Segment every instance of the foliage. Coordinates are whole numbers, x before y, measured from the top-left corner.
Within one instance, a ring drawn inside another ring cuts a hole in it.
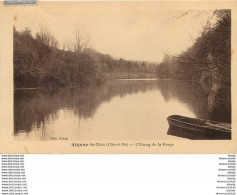
[[[40,32],[36,33],[35,39],[32,35],[31,32],[27,27],[24,31],[19,32],[14,28],[14,84],[16,88],[27,87],[58,86],[63,86],[72,85],[81,86],[93,83],[99,83],[105,79],[104,75],[109,73],[120,72],[136,73],[139,72],[154,72],[155,68],[155,64],[148,64],[144,62],[128,61],[121,58],[117,60],[108,55],[102,54],[90,48],[85,47],[85,42],[79,31],[76,31],[77,35],[75,38],[74,49],[62,50],[58,49],[58,42],[54,36],[45,28],[42,28]]]
[[[214,70],[218,72],[218,76],[222,83],[226,85],[230,85],[231,77],[230,73],[231,63],[231,10],[216,10],[213,14],[217,20],[214,26],[211,26],[209,21],[203,31],[202,35],[198,38],[196,40],[193,46],[178,56],[165,56],[163,62],[159,65],[157,69],[157,73],[158,77],[167,78],[179,79],[184,80],[200,80],[204,74],[208,75],[212,74]]]

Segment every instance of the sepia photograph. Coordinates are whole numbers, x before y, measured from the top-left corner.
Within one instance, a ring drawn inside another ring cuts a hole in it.
[[[65,141],[144,140],[231,140],[231,9],[192,9],[168,10],[153,6],[131,6],[104,4],[95,6],[92,2],[89,6],[80,6],[60,12],[42,12],[39,8],[35,12],[26,10],[14,16],[13,35],[14,109],[14,139],[18,141]],[[27,16],[27,20],[22,19]]]
[[[136,0],[94,1],[78,0],[74,1],[30,0],[4,0],[0,5],[0,150],[2,172],[2,192],[12,194],[74,194],[78,192],[84,195],[99,194],[134,194],[138,195],[149,194],[160,194],[207,195],[235,194],[237,141],[237,54],[237,0],[187,1]]]

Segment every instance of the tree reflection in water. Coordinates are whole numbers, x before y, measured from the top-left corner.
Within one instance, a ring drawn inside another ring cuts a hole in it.
[[[166,102],[177,100],[184,103],[195,115],[198,118],[209,119],[218,121],[229,122],[231,121],[231,117],[230,90],[226,89],[222,89],[217,92],[214,101],[212,101],[214,105],[211,110],[208,104],[208,96],[198,82],[192,82],[168,80],[119,80],[108,82],[99,86],[93,86],[85,88],[64,88],[52,90],[53,89],[23,90],[15,91],[14,98],[14,130],[15,134],[22,132],[29,133],[33,128],[42,129],[42,138],[43,140],[46,132],[45,125],[49,118],[52,120],[57,120],[58,116],[58,110],[62,109],[65,110],[70,110],[79,118],[87,119],[93,117],[102,103],[106,102],[110,102],[113,97],[124,97],[131,94],[144,93],[151,91],[156,91],[158,90]]]

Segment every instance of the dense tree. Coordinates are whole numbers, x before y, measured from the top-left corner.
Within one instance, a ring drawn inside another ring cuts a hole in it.
[[[213,79],[213,75],[215,74],[215,79],[219,79],[222,84],[230,86],[230,82],[231,54],[231,10],[217,10],[213,12],[212,18],[216,19],[215,25],[210,25],[210,22],[208,22],[203,31],[202,35],[198,38],[196,40],[193,46],[186,51],[181,54],[177,56],[168,56],[172,60],[167,60],[167,55],[162,62],[157,69],[157,73],[158,77],[169,78],[181,79],[186,80],[200,80],[203,78],[211,80]]]
[[[106,54],[102,54],[88,47],[88,42],[84,34],[80,30],[76,29],[74,33],[74,43],[64,43],[62,51],[58,47],[58,42],[54,36],[44,27],[41,28],[40,32],[36,33],[35,39],[32,35],[30,29],[27,28],[19,33],[14,26],[14,84],[16,88],[23,87],[58,86],[76,85],[80,86],[92,83],[99,83],[104,80],[104,73],[125,73],[136,73],[141,72],[145,73],[154,71],[154,64],[150,65],[144,62],[130,61],[122,59],[117,60]]]
[[[84,53],[81,53],[79,56],[75,54],[75,52],[59,50],[57,47],[57,41],[46,29],[42,29],[39,33],[36,34],[36,38],[33,38],[29,29],[26,28],[23,32],[17,32],[15,28],[14,29],[14,83],[16,87],[35,87],[45,85],[56,85],[60,86],[71,85],[82,85],[87,84],[94,81],[95,79],[96,66],[94,60]]]

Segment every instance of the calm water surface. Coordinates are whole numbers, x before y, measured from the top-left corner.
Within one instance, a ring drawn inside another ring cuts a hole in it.
[[[191,117],[210,119],[229,122],[230,118],[230,103],[222,98],[222,102],[218,102],[219,107],[210,111],[208,104],[208,94],[205,93],[199,83],[180,81],[158,80],[118,80],[109,82],[100,86],[91,87],[83,89],[75,88],[65,88],[52,91],[44,89],[36,90],[21,90],[15,91],[15,108],[14,112],[15,122],[15,138],[21,140],[49,140],[53,137],[65,137],[71,140],[134,140],[141,139],[143,140],[182,139],[174,136],[167,135],[167,131],[169,127],[167,120],[167,116],[176,114]],[[220,93],[225,97],[227,95]]]

